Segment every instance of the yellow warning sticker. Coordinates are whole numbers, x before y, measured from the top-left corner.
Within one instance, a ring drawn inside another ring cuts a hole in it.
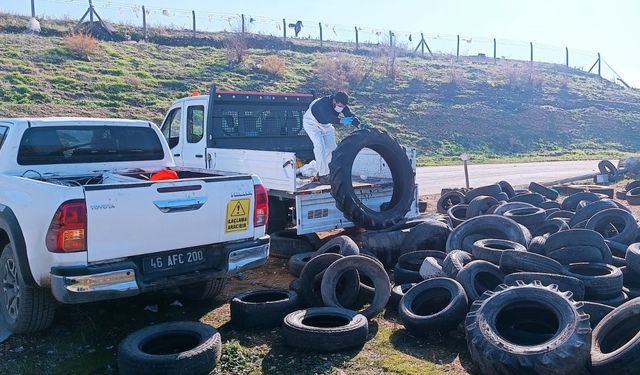
[[[226,213],[226,218],[225,233],[235,232],[239,232],[247,230],[249,225],[249,217],[250,199],[240,199],[236,200],[232,200],[228,203]]]

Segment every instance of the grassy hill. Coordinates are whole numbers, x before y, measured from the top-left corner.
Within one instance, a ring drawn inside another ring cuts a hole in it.
[[[222,34],[207,34],[194,41],[186,33],[154,34],[153,43],[100,41],[88,58],[71,52],[63,40],[70,23],[43,21],[43,36],[32,36],[21,33],[27,19],[0,14],[0,117],[77,115],[140,118],[160,122],[171,101],[197,90],[203,91],[213,82],[223,89],[292,92],[327,92],[336,87],[347,88],[354,98],[354,111],[375,126],[384,128],[403,142],[417,147],[423,163],[438,164],[454,162],[461,152],[470,152],[477,161],[616,157],[635,152],[640,148],[640,90],[623,88],[591,74],[557,65],[499,60],[494,66],[492,59],[466,58],[456,63],[449,57],[426,59],[393,55],[390,50],[366,49],[358,54],[347,53],[347,45],[330,44],[322,51],[305,41],[293,41],[285,45],[276,38],[253,36],[246,40],[249,49],[241,50],[242,62],[235,64],[229,37]],[[140,30],[120,28],[118,35],[139,38]]]

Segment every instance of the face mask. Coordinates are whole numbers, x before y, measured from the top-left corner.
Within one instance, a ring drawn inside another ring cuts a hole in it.
[[[336,112],[341,113],[343,111],[344,107],[335,106],[334,109]]]

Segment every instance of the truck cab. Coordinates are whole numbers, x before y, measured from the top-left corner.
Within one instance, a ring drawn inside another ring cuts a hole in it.
[[[329,185],[311,183],[310,178],[301,175],[301,167],[313,160],[313,144],[302,127],[302,117],[315,97],[311,94],[295,93],[290,94],[216,90],[214,86],[208,95],[195,94],[175,101],[169,109],[161,126],[161,130],[169,145],[173,158],[178,166],[202,168],[223,172],[252,173],[259,176],[268,190],[270,215],[268,232],[272,232],[289,227],[296,227],[298,235],[353,226],[336,207]],[[371,150],[365,149],[358,156],[353,165],[353,188],[365,205],[379,207],[390,200],[392,193],[391,174],[383,159]],[[406,148],[406,152],[415,171],[416,161],[415,149]],[[418,214],[416,198],[408,215],[412,217]]]

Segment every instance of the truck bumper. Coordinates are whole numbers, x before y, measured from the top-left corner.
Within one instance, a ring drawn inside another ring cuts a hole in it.
[[[83,303],[132,296],[149,291],[165,289],[211,279],[223,277],[246,270],[258,267],[266,263],[269,253],[269,236],[265,236],[256,240],[216,246],[209,250],[213,256],[211,267],[206,268],[175,275],[145,275],[142,268],[141,257],[136,257],[111,263],[81,267],[52,267],[51,272],[51,286],[54,297],[62,303]]]

